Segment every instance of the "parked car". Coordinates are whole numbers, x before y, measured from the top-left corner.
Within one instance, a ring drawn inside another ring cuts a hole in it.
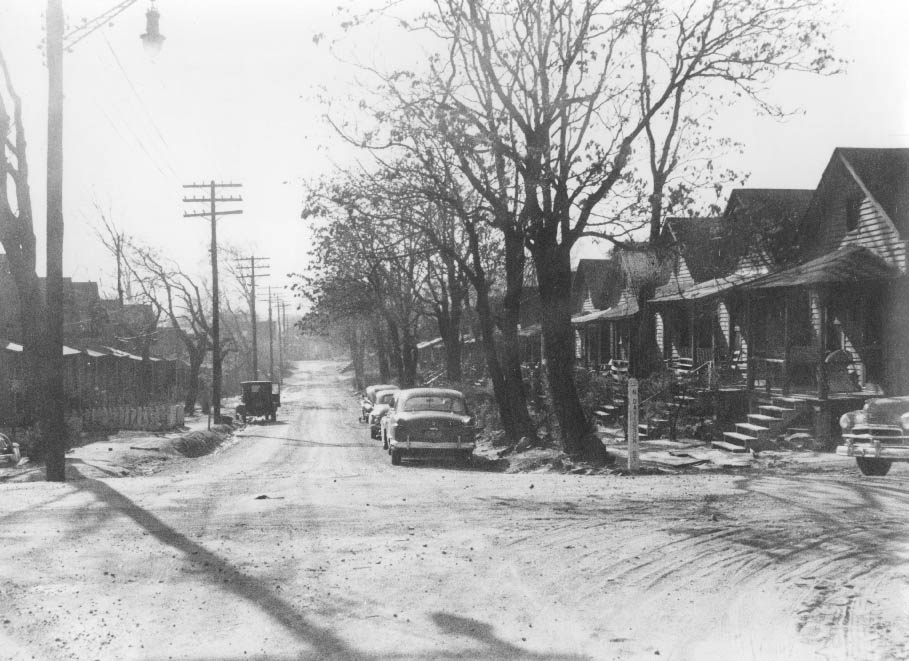
[[[880,476],[887,474],[893,462],[909,462],[909,397],[869,399],[862,409],[844,414],[839,420],[845,444],[837,447],[837,454],[855,457],[858,467],[862,474]]]
[[[403,457],[450,456],[469,461],[475,446],[476,429],[475,422],[468,410],[463,394],[455,390],[435,388],[416,388],[399,391],[395,398],[395,406],[386,414],[383,427],[384,447],[389,451],[392,465],[400,465]]]
[[[279,387],[271,381],[248,381],[241,383],[241,404],[236,407],[236,413],[245,424],[248,417],[264,417],[272,421],[276,421],[276,413],[281,404]]]
[[[398,386],[391,384],[378,384],[369,386],[365,389],[363,397],[361,401],[361,412],[359,422],[367,422],[369,413],[372,409],[375,403],[376,394],[381,391],[386,390],[398,390]]]
[[[367,419],[370,429],[370,437],[373,439],[381,439],[381,420],[386,415],[393,403],[395,396],[399,391],[398,389],[378,390],[375,397],[375,402],[368,414]]]

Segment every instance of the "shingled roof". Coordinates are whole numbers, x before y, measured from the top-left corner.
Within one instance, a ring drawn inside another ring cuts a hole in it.
[[[909,238],[909,148],[836,148],[834,154],[839,155],[852,170],[861,183],[894,223],[903,239]]]
[[[617,291],[621,289],[621,272],[620,267],[614,259],[581,259],[578,264],[574,275],[573,290],[575,305],[574,309],[579,310],[585,295],[585,290],[589,291],[594,308],[599,309],[607,308],[617,297]]]
[[[718,262],[717,247],[717,240],[722,234],[722,217],[674,217],[667,220],[668,239],[677,249],[679,256],[685,260],[693,280],[698,282],[717,277],[722,269]]]

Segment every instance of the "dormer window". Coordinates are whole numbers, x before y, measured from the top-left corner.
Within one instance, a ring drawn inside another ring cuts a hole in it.
[[[852,231],[858,229],[862,202],[862,197],[859,195],[855,195],[846,200],[846,227],[847,231]]]

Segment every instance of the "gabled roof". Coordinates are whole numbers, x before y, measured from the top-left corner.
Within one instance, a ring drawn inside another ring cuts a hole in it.
[[[718,262],[716,254],[717,240],[722,236],[723,222],[722,217],[675,217],[667,219],[666,226],[668,234],[668,240],[677,248],[678,254],[685,262],[694,281],[698,282],[717,276]]]
[[[602,309],[608,306],[612,299],[617,299],[616,290],[621,288],[621,277],[620,268],[614,259],[581,259],[578,263],[574,278],[574,292],[576,308],[582,304],[585,292],[581,290],[585,288],[590,294],[591,300],[595,308]]]
[[[829,282],[856,282],[886,279],[900,275],[898,270],[890,266],[880,257],[865,247],[857,245],[846,245],[833,252],[781,272],[773,273],[748,284],[746,288],[768,288],[806,286]]]
[[[777,215],[789,215],[800,218],[808,208],[815,191],[811,189],[752,188],[751,188],[740,188],[731,190],[724,214],[728,218],[743,208],[755,212]]]
[[[835,150],[833,158],[842,158],[846,165],[894,223],[903,239],[909,238],[909,148],[850,148],[840,147]]]

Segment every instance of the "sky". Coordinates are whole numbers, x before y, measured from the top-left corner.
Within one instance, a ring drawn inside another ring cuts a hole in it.
[[[330,174],[335,163],[349,163],[354,155],[322,119],[327,108],[317,97],[334,96],[336,109],[363,74],[333,54],[325,41],[315,44],[314,34],[340,34],[336,2],[302,0],[158,0],[164,46],[153,58],[141,46],[148,0],[140,0],[107,25],[86,38],[65,55],[64,166],[65,274],[77,280],[97,280],[109,295],[114,289],[114,263],[96,236],[98,204],[128,234],[174,258],[188,271],[205,272],[210,227],[206,219],[183,217],[184,211],[198,211],[200,205],[183,204],[184,184],[214,180],[242,183],[242,215],[225,216],[218,224],[219,241],[271,260],[270,283],[279,289],[289,282],[286,274],[304,268],[310,233],[300,215],[304,181]],[[834,147],[909,147],[909,42],[902,33],[909,22],[909,2],[902,0],[830,0],[831,40],[836,56],[850,60],[846,74],[830,77],[788,75],[776,80],[768,94],[798,113],[783,122],[755,115],[751,108],[732,108],[722,113],[718,129],[745,144],[745,150],[725,164],[750,173],[748,187],[814,188]],[[0,0],[0,42],[24,105],[39,251],[39,272],[43,274],[47,75],[42,62],[43,6],[42,0]],[[413,45],[378,30],[342,47],[343,57],[383,67],[420,55]],[[118,4],[117,0],[63,0],[67,19],[72,28]],[[353,0],[357,10],[376,2]],[[587,246],[577,256],[595,251]]]

